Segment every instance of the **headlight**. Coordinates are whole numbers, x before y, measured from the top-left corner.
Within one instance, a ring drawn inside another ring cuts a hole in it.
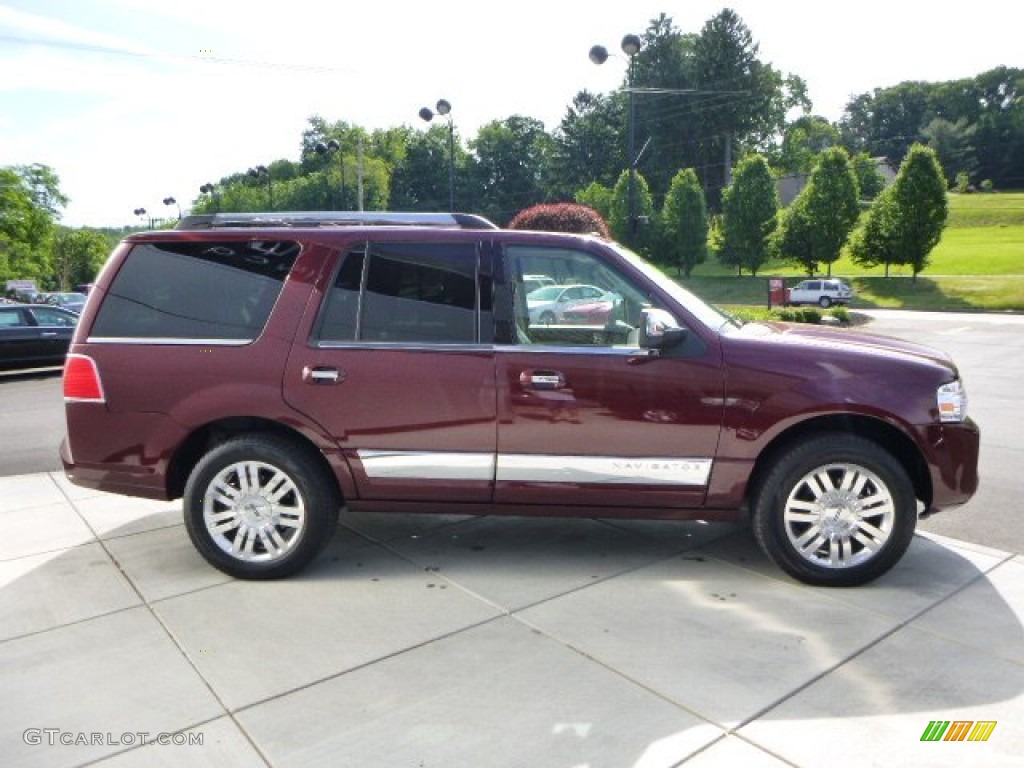
[[[967,418],[967,395],[962,383],[959,379],[939,387],[937,391],[937,405],[941,422],[961,422]]]

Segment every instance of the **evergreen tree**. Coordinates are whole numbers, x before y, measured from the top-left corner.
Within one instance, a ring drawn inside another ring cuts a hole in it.
[[[755,275],[768,257],[770,239],[776,227],[779,204],[778,193],[767,162],[762,155],[752,154],[743,158],[736,168],[733,180],[723,193],[723,229],[722,248],[718,256],[723,264],[736,267],[740,275],[745,268]]]
[[[684,169],[676,174],[672,181],[661,212],[661,223],[664,234],[665,258],[683,271],[687,279],[695,266],[704,262],[706,258],[708,235],[708,220],[704,193],[694,169]]]

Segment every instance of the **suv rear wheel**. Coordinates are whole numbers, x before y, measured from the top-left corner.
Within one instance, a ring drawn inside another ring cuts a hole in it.
[[[197,464],[190,476],[184,492],[184,518],[188,533],[198,551],[213,566],[237,578],[268,579],[287,576],[303,568],[317,555],[333,534],[340,502],[332,482],[315,456],[306,447],[270,435],[252,435],[232,439],[211,450]]]
[[[905,552],[914,534],[917,515],[916,499],[909,479],[901,464],[877,444],[855,435],[827,434],[798,444],[780,457],[760,485],[754,502],[752,520],[755,536],[768,557],[789,574],[810,585],[853,586],[865,583],[887,572]]]
[[[820,306],[824,309],[829,308],[832,304],[832,299],[827,296],[821,296],[818,302]]]

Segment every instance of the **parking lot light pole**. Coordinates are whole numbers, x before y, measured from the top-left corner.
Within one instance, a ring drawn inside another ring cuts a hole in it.
[[[439,99],[435,106],[436,112],[427,107],[423,107],[419,112],[419,116],[426,122],[430,122],[436,114],[446,118],[449,133],[449,208],[451,212],[455,212],[455,184],[454,129],[453,119],[450,114],[451,110],[451,103],[444,99]]]
[[[627,79],[628,108],[627,115],[627,161],[629,170],[627,204],[629,232],[636,234],[638,218],[636,211],[636,167],[639,159],[636,155],[635,142],[635,91],[634,87],[635,67],[635,57],[642,47],[642,40],[637,34],[627,34],[622,38],[621,49],[628,58]],[[596,45],[589,50],[589,58],[595,65],[602,65],[611,55],[604,46]]]
[[[152,217],[148,215],[147,209],[143,207],[138,208],[134,209],[133,213],[141,219],[144,219],[148,221],[148,226],[151,231],[154,227],[154,221]]]
[[[182,213],[181,208],[173,196],[169,196],[163,199],[163,204],[166,206],[175,205],[177,208],[177,217],[180,222],[182,217]]]
[[[345,190],[344,167],[344,157],[339,141],[332,139],[327,142],[317,142],[314,146],[314,150],[318,155],[327,156],[337,154],[339,158],[340,186],[340,197],[338,206],[338,210],[345,210]]]

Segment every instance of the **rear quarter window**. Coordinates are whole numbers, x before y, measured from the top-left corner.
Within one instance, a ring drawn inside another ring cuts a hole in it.
[[[139,244],[129,252],[106,294],[90,333],[90,339],[127,339],[236,343],[252,341],[260,335],[300,249],[298,243],[281,241],[205,242],[189,241]]]

